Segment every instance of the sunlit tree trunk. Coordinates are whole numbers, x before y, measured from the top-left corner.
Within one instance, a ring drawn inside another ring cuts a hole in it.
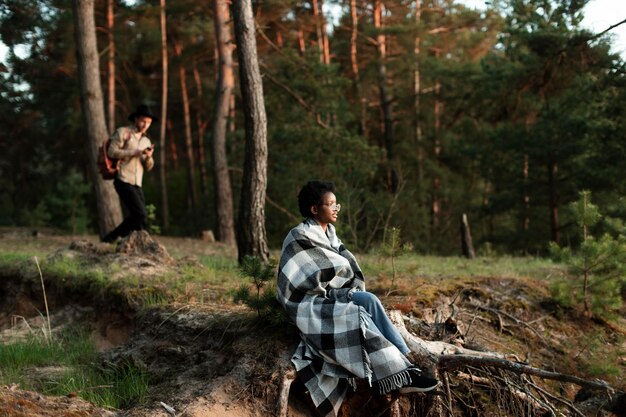
[[[106,14],[107,18],[107,31],[108,49],[107,53],[108,57],[107,66],[107,82],[108,84],[107,95],[108,130],[111,135],[115,130],[115,112],[116,102],[115,79],[116,75],[115,66],[115,51],[114,28],[115,24],[114,13],[114,6],[115,0],[107,0],[107,10]]]
[[[267,124],[263,93],[263,87],[258,63],[254,23],[251,0],[233,0],[233,12],[239,65],[240,85],[242,97],[246,139],[243,177],[237,229],[237,236],[238,258],[240,262],[246,254],[259,257],[264,262],[269,258],[269,250],[266,236],[264,207],[266,194],[267,180]]]
[[[325,19],[322,8],[323,8],[323,0],[312,0],[312,6],[314,19],[316,27],[317,38],[318,46],[320,54],[320,63],[328,64],[330,63],[330,59],[329,42],[328,35],[326,31],[326,24]]]
[[[169,227],[169,205],[167,192],[166,173],[166,151],[167,109],[168,83],[168,65],[166,21],[166,0],[160,0],[160,18],[161,40],[162,72],[162,88],[161,107],[160,130],[160,145],[159,153],[160,165],[159,173],[161,193],[161,209],[163,221],[163,226],[166,232]]]
[[[195,189],[195,159],[193,149],[190,109],[186,77],[186,71],[182,62],[183,50],[182,46],[180,42],[174,42],[174,51],[181,61],[179,67],[179,77],[181,92],[181,97],[183,110],[184,128],[185,150],[187,161],[188,202],[188,208],[193,212],[197,206],[197,195]]]
[[[82,111],[86,130],[86,138],[85,145],[90,174],[93,179],[98,213],[98,223],[100,235],[104,236],[121,222],[122,214],[119,199],[111,181],[106,182],[101,179],[97,166],[97,149],[108,136],[105,118],[102,89],[100,78],[100,68],[96,37],[96,28],[94,18],[94,0],[72,0],[73,7],[74,25],[78,70],[80,81]]]
[[[381,110],[383,121],[383,137],[387,160],[387,189],[393,193],[397,192],[398,183],[397,174],[393,166],[394,156],[394,141],[393,122],[392,101],[387,87],[386,48],[386,37],[384,33],[383,11],[384,6],[381,0],[374,0],[374,26],[377,33],[376,38],[376,42],[378,53],[378,84]]]
[[[301,27],[299,27],[297,32],[298,44],[298,48],[300,55],[300,56],[304,56],[306,52],[306,44],[304,34],[304,32]]]
[[[227,0],[214,0],[215,7],[214,20],[219,60],[219,67],[216,91],[215,115],[213,126],[213,144],[212,148],[214,188],[218,239],[229,245],[235,245],[236,241],[234,222],[231,184],[229,174],[226,147],[227,126],[232,94],[235,83],[234,79],[232,55],[233,46],[229,24],[229,9]]]

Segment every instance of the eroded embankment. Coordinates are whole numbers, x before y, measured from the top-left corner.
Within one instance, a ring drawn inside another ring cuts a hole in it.
[[[232,305],[174,304],[152,307],[142,306],[128,294],[134,294],[126,280],[118,277],[141,276],[139,287],[145,287],[144,282],[165,273],[175,273],[177,266],[168,256],[143,249],[139,251],[83,242],[73,242],[69,247],[59,250],[42,260],[22,260],[13,267],[0,271],[0,343],[9,343],[35,336],[46,336],[49,324],[53,335],[74,327],[88,329],[100,351],[99,362],[118,368],[127,365],[145,370],[150,376],[149,388],[142,403],[114,412],[118,415],[138,417],[169,416],[164,404],[175,409],[177,414],[189,417],[231,416],[264,416],[273,414],[279,385],[282,377],[281,373],[297,341],[297,332],[289,326],[271,327],[245,307]],[[33,417],[73,415],[112,415],[109,411],[101,409],[75,397],[77,393],[69,393],[70,397],[53,397],[22,390],[15,383],[0,388],[0,414],[13,416],[26,415]],[[295,395],[290,408],[291,416],[311,416],[310,406],[299,403],[304,397]]]
[[[37,259],[23,262],[14,269],[0,271],[0,343],[7,343],[35,336],[45,336],[50,329],[54,335],[64,330],[78,327],[91,331],[97,350],[104,350],[125,342],[133,330],[134,324],[135,308],[122,294],[112,289],[97,285],[90,285],[84,277],[68,276],[60,278],[58,271],[49,276],[41,270]]]
[[[135,314],[141,303],[134,296],[137,292],[127,281],[129,276],[136,279],[135,287],[143,286],[141,279],[147,282],[177,266],[165,249],[144,232],[135,232],[116,246],[91,243],[83,240],[71,242],[68,247],[57,250],[41,260],[35,258],[18,260],[9,267],[0,271],[0,337],[3,341],[45,332],[49,325],[53,332],[74,326],[86,327],[93,332],[94,340],[99,350],[104,350],[126,341],[133,330]]]

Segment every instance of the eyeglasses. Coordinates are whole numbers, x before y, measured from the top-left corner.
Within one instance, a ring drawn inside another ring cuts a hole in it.
[[[331,204],[321,204],[319,205],[327,206],[329,207],[331,211],[335,211],[339,212],[341,209],[341,204],[335,203]]]

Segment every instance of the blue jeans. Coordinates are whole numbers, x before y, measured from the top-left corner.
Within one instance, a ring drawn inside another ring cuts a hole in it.
[[[379,333],[397,347],[400,352],[406,356],[410,351],[410,350],[399,333],[393,325],[387,315],[379,299],[374,294],[364,291],[353,291],[351,301],[355,304],[364,308],[371,316],[373,324],[368,328],[373,331]]]

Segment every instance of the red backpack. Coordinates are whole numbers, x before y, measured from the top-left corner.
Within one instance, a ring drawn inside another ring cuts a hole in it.
[[[106,139],[100,147],[99,145],[97,156],[97,166],[103,180],[111,180],[115,178],[115,176],[119,170],[120,160],[118,159],[110,158],[108,154],[108,150],[110,145],[110,139]],[[126,142],[130,139],[131,135],[130,129],[126,133],[126,138],[123,139],[124,147],[126,146]]]
[[[119,169],[119,160],[108,157],[108,151],[110,143],[110,139],[106,139],[100,147],[99,145],[98,152],[97,163],[99,171],[103,180],[111,180],[115,178],[115,176]]]

